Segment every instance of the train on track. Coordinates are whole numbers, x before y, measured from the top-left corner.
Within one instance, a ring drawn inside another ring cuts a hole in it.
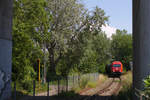
[[[106,65],[106,73],[110,76],[115,76],[120,77],[121,73],[122,75],[123,69],[123,64],[119,61],[114,61],[110,64]]]

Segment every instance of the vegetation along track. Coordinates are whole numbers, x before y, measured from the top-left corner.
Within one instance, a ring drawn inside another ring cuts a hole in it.
[[[119,91],[121,86],[121,78],[109,78],[109,80],[105,82],[104,83],[102,88],[98,88],[98,87],[95,89],[93,89],[93,91],[92,90],[91,88],[92,93],[91,94],[80,99],[81,100],[100,100],[98,99],[103,100],[112,100],[112,95],[116,95]],[[93,93],[94,90],[95,92],[94,94],[94,91]],[[98,89],[100,90],[97,90]]]

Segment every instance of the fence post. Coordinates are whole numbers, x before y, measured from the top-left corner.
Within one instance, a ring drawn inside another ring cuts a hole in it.
[[[74,74],[73,77],[73,87],[75,85],[74,82]]]
[[[14,84],[14,100],[16,100],[16,81]]]
[[[35,89],[36,85],[35,87],[36,84],[34,79],[33,84],[33,96],[35,96]]]
[[[141,100],[142,100],[142,96],[143,97],[141,94],[140,99]]]
[[[95,73],[95,81],[97,81],[97,73]]]
[[[47,89],[47,96],[49,96],[49,82],[48,80]]]
[[[78,84],[78,79],[76,75],[75,77],[75,84],[79,85]]]
[[[66,76],[66,92],[68,92],[68,76]]]
[[[77,76],[78,80],[78,86],[80,83],[80,75]]]
[[[59,77],[58,80],[58,96],[60,92],[60,86],[59,88],[60,82]]]

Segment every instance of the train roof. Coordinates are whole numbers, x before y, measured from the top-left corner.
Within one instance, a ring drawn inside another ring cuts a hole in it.
[[[113,61],[112,64],[123,64],[119,61]]]

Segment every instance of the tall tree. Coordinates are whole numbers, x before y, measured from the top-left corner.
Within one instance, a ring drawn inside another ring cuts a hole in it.
[[[72,66],[73,69],[80,73],[86,73],[91,72],[98,71],[99,67],[100,66],[104,63],[102,62],[107,60],[106,57],[108,54],[109,50],[109,39],[107,39],[106,35],[102,32],[101,27],[101,26],[105,24],[105,22],[109,19],[107,18],[109,17],[105,16],[105,12],[101,9],[97,7],[96,7],[94,11],[92,11],[92,13],[86,15],[86,20],[84,20],[84,27],[79,31],[77,35],[75,34],[76,35],[76,39],[75,40],[71,42],[70,49],[70,53],[67,57],[66,64],[67,62],[69,68],[70,67]],[[70,62],[72,63],[69,63]]]
[[[52,15],[52,19],[53,19],[50,24],[50,29],[49,29],[51,33],[50,36],[50,41],[46,43],[46,47],[49,53],[50,68],[49,69],[50,72],[56,74],[56,67],[61,58],[63,58],[68,51],[69,47],[72,43],[70,42],[76,38],[75,33],[76,35],[78,31],[80,31],[83,26],[82,23],[85,18],[84,17],[85,9],[84,11],[83,5],[77,2],[77,0],[48,0],[48,10]]]
[[[87,11],[82,4],[81,4],[76,0],[48,0],[48,9],[49,11],[52,15],[52,19],[53,19],[50,24],[50,28],[49,30],[51,31],[50,38],[50,42],[48,42],[46,43],[46,47],[49,53],[50,68],[49,69],[50,72],[56,74],[56,67],[61,60],[63,59],[75,59],[73,60],[69,60],[70,62],[67,63],[67,66],[73,66],[74,62],[76,62],[76,64],[80,62],[80,57],[82,57],[84,51],[83,49],[87,44],[87,40],[92,37],[96,34],[98,34],[98,31],[102,31],[100,27],[108,20],[108,17],[106,17],[104,11],[101,9],[97,7],[96,8],[93,12],[92,14],[87,12]]]
[[[37,29],[41,26],[42,27],[41,23],[44,23],[47,19],[45,18],[46,14],[46,12],[45,8],[46,4],[45,0],[31,0],[33,1],[27,0],[14,0],[13,27],[13,58],[12,79],[14,80],[18,80],[22,83],[28,87],[32,85],[26,85],[35,78],[35,70],[37,73],[37,66],[35,66],[36,63],[38,58],[42,58],[43,56],[42,50],[40,44],[42,40],[40,40],[41,38],[38,33],[42,33],[41,30]],[[37,41],[38,39],[38,43]]]
[[[107,39],[106,34],[102,32],[101,27],[108,21],[108,17],[105,14],[104,10],[103,10],[100,8],[96,7],[93,12],[89,14],[87,18],[88,20],[86,25],[84,31],[79,34],[79,39],[81,43],[83,50],[84,50],[82,56],[81,54],[81,59],[79,64],[77,68],[78,70],[79,71],[83,73],[94,72],[94,71],[97,72],[99,70],[103,71],[102,70],[102,69],[104,66],[100,69],[100,65],[101,66],[107,62],[109,58],[108,56],[109,48],[109,39]]]

